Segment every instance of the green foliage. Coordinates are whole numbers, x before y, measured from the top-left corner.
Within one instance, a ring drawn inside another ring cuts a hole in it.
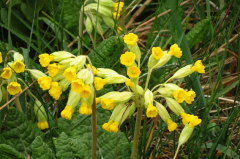
[[[37,136],[33,142],[31,146],[32,152],[32,158],[35,159],[55,159],[55,155],[49,147],[42,139],[40,136]]]
[[[94,66],[99,67],[107,67],[105,68],[113,67],[113,65],[117,62],[122,52],[124,46],[122,41],[123,40],[116,36],[113,36],[103,41],[94,49],[93,49],[89,55],[90,58]]]
[[[24,157],[20,152],[17,151],[12,147],[8,145],[4,144],[0,144],[0,158],[3,159],[25,159],[25,155]]]
[[[206,35],[207,31],[209,30],[209,26],[210,20],[208,19],[204,19],[195,24],[193,28],[187,33],[186,38],[189,44],[190,49],[191,48],[195,45],[202,41]]]
[[[36,137],[42,135],[42,134],[33,122],[27,120],[23,113],[19,112],[16,108],[11,108],[7,113],[2,124],[3,127],[1,128],[2,130],[0,134],[2,138],[0,138],[0,143],[8,144],[9,145],[13,147],[18,151],[21,152],[26,155],[27,154],[31,153],[31,149],[30,147],[32,143]]]
[[[85,116],[74,114],[73,119],[69,121],[62,118],[59,119],[59,127],[62,132],[55,142],[57,152],[56,156],[63,159],[68,157],[69,158],[90,158],[89,154],[91,154],[91,141],[92,136],[91,129],[91,116]],[[103,123],[108,121],[110,113],[99,109],[97,113],[98,126],[97,127],[97,154],[98,158],[103,158],[110,159],[114,158],[123,159],[129,158],[130,154],[130,145],[127,139],[124,134],[125,133],[120,132],[116,134],[117,133],[110,133],[105,131],[100,127]]]

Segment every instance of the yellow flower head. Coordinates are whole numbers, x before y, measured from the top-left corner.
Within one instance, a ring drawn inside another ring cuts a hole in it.
[[[203,121],[196,116],[190,114],[184,113],[179,114],[181,115],[182,121],[184,125],[188,124],[190,128],[192,128],[198,125]]]
[[[47,67],[50,63],[52,60],[53,62],[54,56],[50,55],[46,53],[43,54],[40,54],[39,57],[39,61],[42,67]]]
[[[70,81],[75,80],[77,76],[76,73],[77,71],[75,67],[70,67],[66,69],[63,74],[66,79]]]
[[[128,67],[127,70],[127,75],[131,78],[135,78],[140,77],[138,76],[142,73],[141,72],[139,68],[135,66],[130,66],[132,67]]]
[[[0,51],[0,62],[1,64],[3,60],[2,59],[2,53]]]
[[[118,12],[113,12],[113,18],[114,20],[118,20],[120,17],[120,13]]]
[[[51,77],[55,77],[59,72],[61,69],[61,65],[54,63],[53,64],[49,64],[47,68],[49,76]]]
[[[117,122],[115,122],[111,120],[108,122],[103,124],[102,127],[103,129],[109,132],[118,132],[119,130],[119,122],[115,121]]]
[[[10,95],[15,95],[21,92],[22,92],[21,85],[19,83],[15,82],[10,82],[12,83],[9,83],[7,87],[7,91],[8,91]]]
[[[203,65],[201,60],[197,60],[194,65],[193,67],[192,65],[192,69],[191,67],[192,71],[195,71],[199,73],[205,73],[205,66]]]
[[[17,60],[13,62],[12,67],[15,72],[18,73],[24,72],[25,68],[25,65],[21,60]]]
[[[107,81],[106,79],[103,79],[99,77],[95,77],[94,80],[94,85],[96,89],[96,90],[100,90],[106,85]]]
[[[58,82],[52,82],[51,87],[50,91],[49,89],[49,94],[56,100],[58,100],[60,97],[62,93],[62,89],[59,85]]]
[[[128,45],[132,46],[136,45],[138,40],[138,36],[137,35],[133,33],[130,33],[124,36],[124,43],[126,43]]]
[[[43,89],[41,90],[47,90],[51,88],[52,78],[47,76],[43,76],[43,77],[38,78],[38,83],[40,87],[41,88]]]
[[[129,51],[125,52],[125,53],[121,55],[120,59],[120,63],[126,66],[130,66],[134,64],[136,56],[133,52],[127,52]]]
[[[124,2],[115,2],[117,3],[113,3],[114,12],[115,11],[120,13],[122,10],[124,6]]]
[[[85,102],[83,102],[80,107],[79,109],[79,113],[85,115],[91,115],[92,114],[92,110],[91,106],[90,106]]]
[[[157,108],[151,104],[150,103],[147,107],[146,113],[147,117],[152,118],[157,116],[158,112]]]
[[[3,72],[1,73],[1,77],[5,79],[9,79],[12,75],[12,69],[9,67],[5,67],[4,69],[3,67]]]
[[[100,98],[96,98],[96,104],[97,104],[101,103],[101,99]]]
[[[49,125],[47,121],[41,121],[37,123],[38,128],[42,130],[50,128],[49,127]]]
[[[98,71],[97,68],[92,65],[92,66],[89,64],[87,64],[87,66],[88,68],[93,70],[93,74],[96,75]]]
[[[175,90],[172,95],[173,95],[173,96],[178,103],[182,103],[185,99],[186,95],[187,92],[181,89],[177,90]]]
[[[170,119],[167,120],[168,129],[171,133],[173,131],[177,128],[177,124],[173,121]]]
[[[61,113],[61,117],[66,119],[69,120],[71,119],[74,112],[74,108],[72,106],[68,105],[67,105]]]
[[[92,92],[90,87],[87,85],[86,84],[80,92],[80,96],[83,98],[87,98],[91,95],[91,91]]]
[[[171,46],[168,54],[172,56],[174,56],[178,58],[180,58],[182,56],[182,52],[180,48],[177,44],[175,44],[171,45]]]
[[[193,103],[195,96],[196,98],[196,93],[195,92],[191,90],[191,91],[186,92],[185,100],[187,104],[192,104],[192,101]]]
[[[126,86],[131,87],[135,86],[134,85],[134,82],[133,82],[129,79],[125,82]]]
[[[101,104],[102,108],[107,110],[111,110],[116,106],[116,102],[114,100],[110,99],[101,99]]]
[[[159,47],[153,47],[152,50],[152,56],[157,60],[158,60],[164,55],[163,50]]]
[[[80,79],[75,79],[77,80],[73,80],[71,84],[71,89],[75,92],[79,93],[83,90],[84,84],[82,80]]]

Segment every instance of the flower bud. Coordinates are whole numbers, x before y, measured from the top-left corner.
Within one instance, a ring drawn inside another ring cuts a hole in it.
[[[68,99],[67,104],[68,105],[74,108],[77,106],[80,101],[81,97],[80,99],[80,94],[73,91],[70,91]]]
[[[171,119],[171,118],[168,112],[165,107],[161,104],[157,102],[156,103],[156,107],[158,111],[158,113],[162,120],[166,123],[167,123],[167,120],[170,119]]]
[[[41,77],[47,77],[47,75],[40,71],[36,69],[27,69],[27,71],[29,71],[31,75],[34,79],[39,79]]]
[[[98,5],[106,6],[107,7],[111,7],[109,8],[113,7],[114,2],[111,0],[96,0],[94,1],[100,4]]]
[[[70,64],[70,66],[73,66],[77,68],[77,70],[79,70],[83,67],[86,62],[86,60],[87,56],[83,55],[79,55],[81,56],[78,56],[75,58],[74,59]]]
[[[82,79],[83,82],[87,84],[92,84],[93,82],[94,76],[91,70],[87,68],[88,69],[83,69],[78,72],[77,77],[78,79]]]
[[[61,87],[63,92],[66,90],[67,90],[67,89],[71,83],[71,82],[64,78],[63,79],[59,81],[59,87]]]
[[[188,65],[180,69],[176,72],[174,74],[168,81],[172,80],[173,79],[178,79],[183,78],[193,73],[194,71],[190,68],[192,68],[192,65]]]
[[[84,7],[84,9],[85,13],[89,13],[90,11],[90,13],[94,12],[98,12],[100,14],[104,16],[111,17],[112,17],[112,13],[111,9],[106,7],[102,5],[98,5],[97,3],[91,3],[87,5]]]
[[[21,60],[19,61],[24,61],[24,57],[18,52],[14,52],[14,53],[13,57],[14,61]]]
[[[180,135],[179,140],[179,145],[181,145],[187,142],[188,140],[191,136],[193,132],[194,128],[191,128],[187,125],[186,124]]]
[[[184,112],[184,110],[180,104],[175,100],[171,98],[165,98],[168,106],[175,114],[179,116],[180,114]]]
[[[150,56],[148,64],[148,69],[156,69],[161,67],[167,63],[171,58],[171,57],[170,55],[165,52],[167,51],[164,51],[164,55],[162,56],[161,57],[159,60],[157,60],[152,56]]]
[[[71,58],[72,57],[76,57],[74,55],[66,51],[57,51],[50,54],[54,57],[54,61],[60,62],[60,61]]]
[[[132,92],[122,91],[124,92],[111,91],[113,92],[109,92],[105,94],[104,95],[99,97],[101,99],[111,99],[118,103],[125,103],[127,102],[132,98],[133,94]]]
[[[85,22],[86,31],[90,34],[91,34],[93,29],[93,25],[91,20],[89,16],[87,16]]]
[[[111,17],[107,17],[105,15],[103,18],[104,23],[112,29],[114,29],[115,24],[113,19]]]
[[[151,91],[148,89],[147,89],[144,95],[144,99],[145,103],[144,102],[146,108],[149,104],[153,104],[153,95],[152,91]]]
[[[43,130],[49,128],[49,126],[47,120],[47,114],[45,110],[45,109],[42,104],[39,100],[35,100],[34,106],[34,110],[35,114],[36,115],[38,120],[38,124],[37,124],[39,129]]]

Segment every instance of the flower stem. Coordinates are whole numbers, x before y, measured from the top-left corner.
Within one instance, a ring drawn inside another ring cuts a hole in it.
[[[137,159],[138,157],[138,145],[140,134],[141,121],[142,117],[143,108],[142,107],[138,107],[137,112],[135,127],[134,134],[134,138],[132,150],[131,157],[131,159]]]
[[[173,159],[176,159],[178,153],[181,145],[179,143],[178,146]]]
[[[96,159],[96,153],[97,137],[97,126],[96,111],[96,101],[95,97],[96,95],[94,90],[94,96],[93,101],[94,99],[92,107],[92,159]]]
[[[79,33],[78,48],[78,55],[82,55],[83,53],[82,43],[83,33],[83,19],[84,17],[83,16],[84,12],[83,14],[84,10],[83,11],[84,7],[83,7],[81,8],[79,14],[80,12],[79,19]]]
[[[18,96],[15,100],[15,105],[17,109],[21,112],[23,112],[20,102],[19,98]]]

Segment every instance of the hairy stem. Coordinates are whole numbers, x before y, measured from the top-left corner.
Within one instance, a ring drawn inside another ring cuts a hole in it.
[[[181,145],[179,143],[178,146],[173,159],[176,159],[178,153]]]
[[[96,159],[96,153],[97,137],[97,126],[96,111],[96,98],[95,100],[96,96],[95,98],[96,95],[94,90],[94,96],[92,108],[92,159]]]
[[[15,100],[15,105],[17,109],[21,112],[23,112],[20,102],[19,98],[18,96]]]

